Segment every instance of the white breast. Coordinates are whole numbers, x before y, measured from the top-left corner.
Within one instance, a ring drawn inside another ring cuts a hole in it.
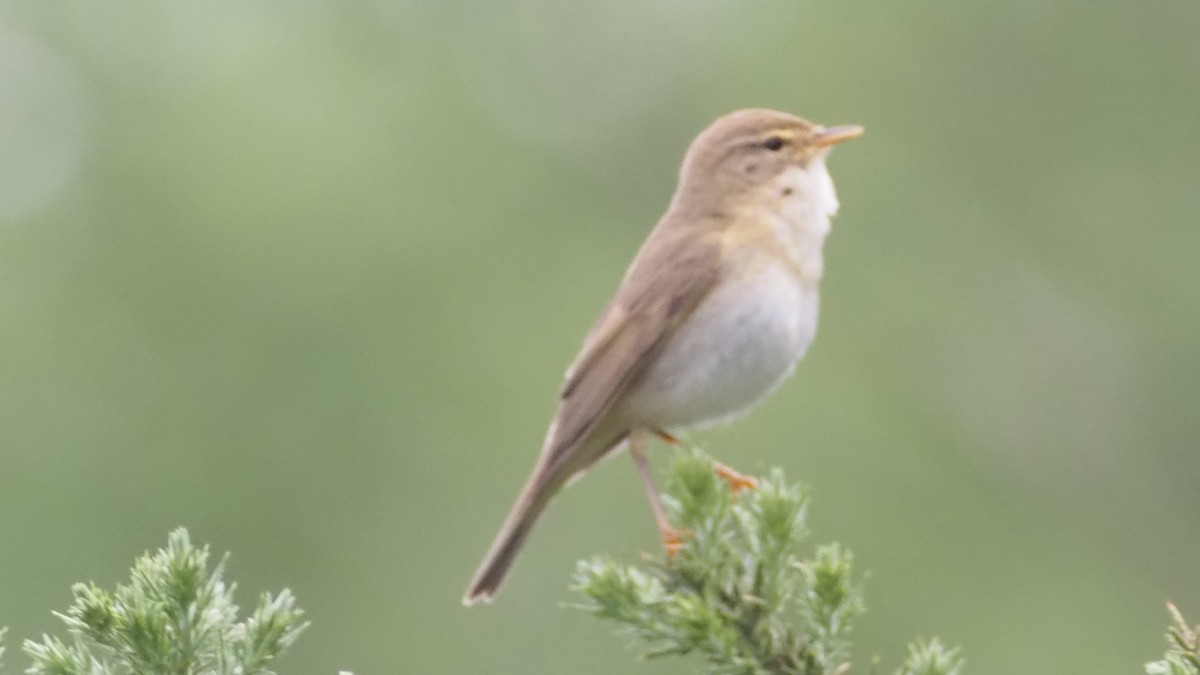
[[[779,196],[790,190],[790,197],[761,214],[787,252],[788,261],[764,253],[736,277],[728,277],[678,330],[644,376],[620,405],[620,412],[637,425],[666,428],[693,427],[726,421],[747,411],[789,376],[814,339],[818,312],[818,285],[822,272],[821,247],[830,227],[829,218],[838,209],[837,199],[823,161],[818,158],[805,169],[796,168],[781,175],[772,188]]]

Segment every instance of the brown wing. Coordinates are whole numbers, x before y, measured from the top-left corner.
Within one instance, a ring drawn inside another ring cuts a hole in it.
[[[684,231],[687,240],[679,236],[652,236],[635,260],[615,297],[605,309],[585,340],[583,349],[567,373],[552,434],[548,440],[543,461],[547,468],[568,462],[582,468],[599,458],[571,458],[572,451],[577,448],[628,387],[653,359],[677,326],[693,312],[717,281],[720,247],[705,234]]]
[[[597,427],[621,395],[655,357],[674,331],[696,308],[717,282],[720,247],[692,222],[693,228],[659,226],[643,246],[617,293],[589,333],[579,356],[567,373],[558,410],[538,463],[463,597],[466,604],[492,598],[549,500],[566,481],[589,467],[615,446],[629,430],[620,428],[620,421],[605,427]]]

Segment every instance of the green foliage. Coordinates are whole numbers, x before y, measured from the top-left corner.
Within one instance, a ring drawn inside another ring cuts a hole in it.
[[[1167,604],[1173,623],[1168,630],[1167,639],[1170,646],[1165,659],[1145,664],[1145,672],[1149,675],[1200,675],[1200,626],[1190,627],[1178,609],[1172,603]]]
[[[964,660],[959,653],[959,648],[947,649],[936,637],[927,642],[919,641],[909,646],[909,657],[896,675],[959,675],[962,669]]]
[[[267,665],[294,642],[307,625],[287,588],[274,596],[263,593],[255,610],[243,621],[238,621],[238,607],[232,602],[235,585],[222,582],[224,559],[210,570],[208,563],[209,547],[197,548],[190,543],[187,532],[180,527],[169,535],[167,547],[136,560],[129,585],[119,585],[111,593],[92,583],[74,585],[74,602],[65,613],[55,613],[66,625],[70,637],[66,640],[46,635],[39,641],[27,640],[23,648],[33,661],[29,675],[123,675],[127,673],[241,675],[268,674]]]
[[[586,599],[580,608],[619,623],[642,644],[645,657],[695,653],[702,655],[711,675],[835,675],[849,671],[851,623],[863,610],[860,588],[853,574],[852,555],[836,544],[819,546],[806,558],[801,552],[808,533],[805,525],[808,497],[800,486],[787,483],[780,469],[774,469],[757,489],[733,494],[712,470],[712,461],[694,449],[675,458],[662,499],[674,524],[687,529],[686,544],[672,559],[656,557],[634,565],[600,557],[579,563],[572,587]],[[899,675],[957,675],[962,664],[956,650],[948,651],[935,640],[910,649],[912,654]]]

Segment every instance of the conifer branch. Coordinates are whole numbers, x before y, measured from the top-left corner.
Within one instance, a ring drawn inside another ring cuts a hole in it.
[[[632,565],[602,556],[579,563],[571,588],[585,598],[578,607],[599,617],[619,623],[634,638],[646,658],[695,653],[702,655],[709,675],[840,675],[849,672],[852,622],[864,610],[860,586],[853,572],[853,556],[837,544],[820,545],[805,556],[807,493],[800,486],[788,483],[780,469],[773,469],[756,489],[733,494],[712,471],[712,461],[696,450],[675,456],[662,499],[674,523],[688,531],[684,548],[672,559],[654,556]],[[959,675],[963,662],[957,650],[948,650],[936,639],[910,647],[910,654],[897,675]]]
[[[129,583],[109,592],[92,583],[74,585],[74,602],[64,613],[55,613],[66,625],[68,638],[45,635],[40,641],[26,640],[22,647],[32,660],[29,675],[123,675],[135,673],[182,675],[205,673],[216,675],[268,675],[271,662],[289,647],[308,625],[289,590],[262,595],[253,613],[243,621],[238,620],[238,608],[233,601],[235,585],[223,583],[224,558],[210,569],[208,547],[196,548],[190,543],[187,532],[181,528],[169,534],[167,547],[136,560]]]

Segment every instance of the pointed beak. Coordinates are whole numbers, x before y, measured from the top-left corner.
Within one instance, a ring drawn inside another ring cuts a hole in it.
[[[857,125],[842,125],[828,128],[821,128],[814,136],[811,142],[812,145],[819,148],[830,147],[839,143],[859,137],[864,134],[864,127]]]

